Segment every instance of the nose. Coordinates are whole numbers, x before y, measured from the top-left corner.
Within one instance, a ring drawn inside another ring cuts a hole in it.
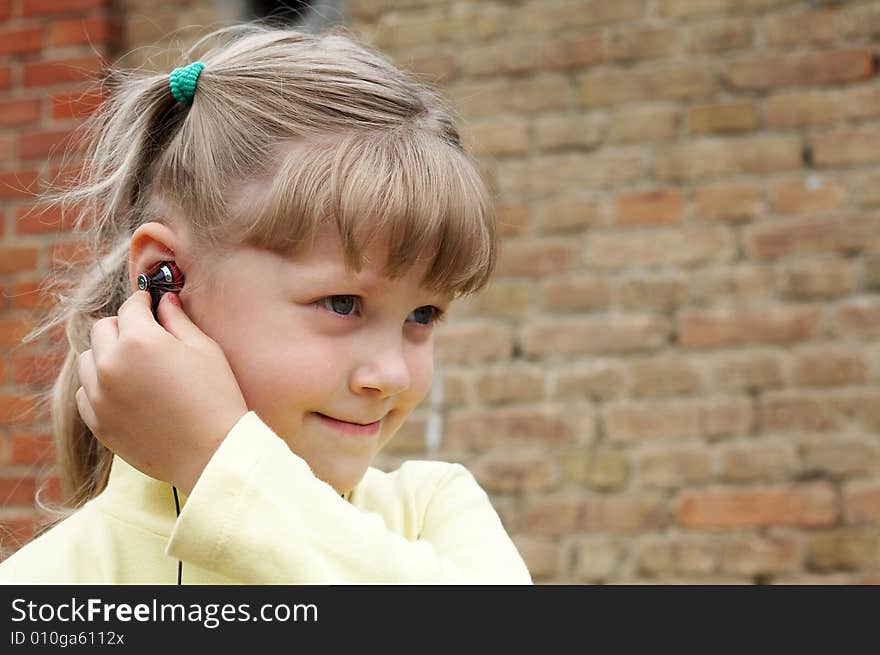
[[[356,358],[358,364],[353,370],[351,376],[351,386],[353,392],[369,391],[383,397],[390,397],[400,393],[409,388],[411,381],[410,365],[408,361],[404,342],[401,337],[382,340],[371,340],[364,343],[361,358]]]

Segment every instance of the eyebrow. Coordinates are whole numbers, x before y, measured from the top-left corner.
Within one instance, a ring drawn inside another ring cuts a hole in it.
[[[352,285],[366,293],[372,294],[389,287],[382,277],[352,278],[332,269],[322,273],[302,275],[298,278],[310,284],[321,284]],[[428,290],[423,290],[424,294],[444,304],[449,304],[455,299],[452,293],[433,292]]]

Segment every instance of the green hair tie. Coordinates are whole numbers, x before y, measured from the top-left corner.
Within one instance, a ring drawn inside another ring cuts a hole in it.
[[[170,88],[175,99],[181,104],[188,105],[192,103],[197,84],[198,78],[205,66],[202,62],[197,61],[187,66],[174,69],[170,75]]]

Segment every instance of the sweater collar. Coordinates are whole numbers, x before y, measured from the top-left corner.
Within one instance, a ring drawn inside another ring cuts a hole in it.
[[[112,458],[110,472],[107,484],[101,494],[93,500],[102,510],[124,521],[161,535],[170,535],[178,516],[175,502],[173,486],[166,482],[150,477],[133,466],[115,453]],[[189,496],[177,489],[177,498],[181,513]],[[352,490],[342,495],[346,501],[350,501]]]

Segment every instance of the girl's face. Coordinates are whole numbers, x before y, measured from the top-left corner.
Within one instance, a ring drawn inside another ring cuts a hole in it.
[[[182,262],[187,281],[180,298],[190,319],[223,348],[248,405],[309,465],[315,475],[344,494],[358,483],[378,451],[392,438],[408,416],[429,392],[433,371],[433,324],[435,309],[447,310],[450,300],[419,288],[426,265],[420,262],[396,282],[378,276],[386,254],[387,235],[381,235],[366,249],[362,274],[346,271],[336,226],[329,225],[317,236],[313,250],[292,260],[261,250],[242,248],[213,265],[209,273],[195,262]],[[375,434],[348,434],[322,419],[318,414],[361,424],[381,421]]]

